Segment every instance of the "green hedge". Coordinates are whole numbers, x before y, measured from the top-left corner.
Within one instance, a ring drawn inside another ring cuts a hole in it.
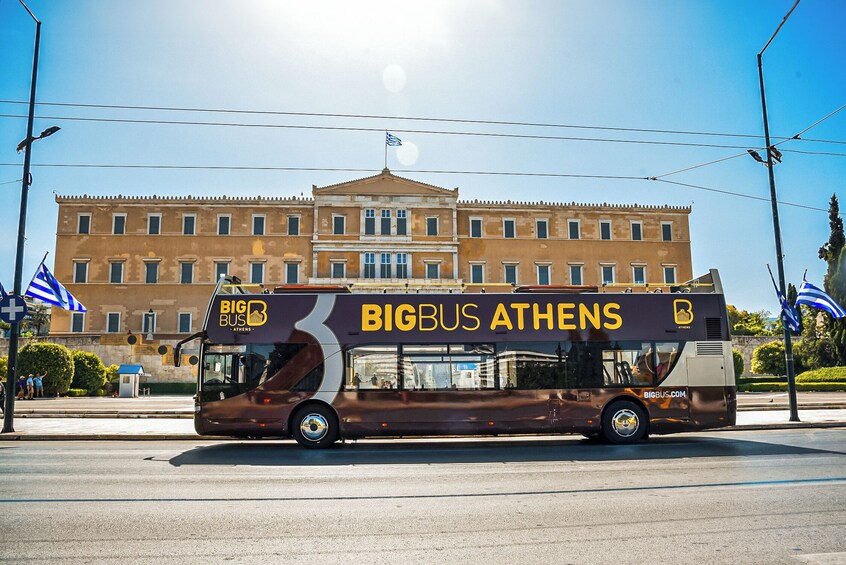
[[[828,367],[804,372],[796,376],[796,383],[807,383],[811,382],[818,383],[837,383],[846,384],[846,367]]]
[[[189,383],[162,383],[150,382],[148,383],[142,383],[141,387],[150,387],[150,395],[194,395],[197,391],[197,384],[193,382]]]
[[[65,392],[65,396],[70,397],[79,397],[87,395],[87,390],[80,388],[70,388]]]
[[[838,383],[824,382],[822,383],[796,382],[796,390],[803,392],[823,392],[846,391],[846,383]],[[754,384],[738,385],[738,392],[766,392],[787,391],[787,383],[779,382],[763,382]]]

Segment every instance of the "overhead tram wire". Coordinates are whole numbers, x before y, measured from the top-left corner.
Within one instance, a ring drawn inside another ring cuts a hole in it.
[[[393,169],[398,173],[472,175],[513,176],[544,178],[568,178],[602,180],[628,180],[641,181],[654,180],[669,184],[744,198],[769,202],[769,199],[736,192],[697,185],[647,177],[615,175],[596,175],[561,173],[542,173],[498,171],[473,171],[410,169]],[[357,168],[297,167],[253,166],[168,165],[138,165],[78,164],[33,164],[32,167],[59,168],[137,169],[158,170],[221,170],[244,171],[278,171],[301,172],[336,172],[379,173],[377,169]],[[828,213],[826,209],[779,201],[783,205]],[[18,166],[18,163],[0,163],[0,167],[5,166]]]
[[[415,116],[399,116],[368,114],[360,114],[251,110],[155,106],[121,105],[52,102],[40,102],[36,105],[47,106],[101,109],[112,109],[177,112],[212,113],[255,115],[364,119],[397,120],[431,122],[529,127],[562,128],[663,134],[744,138],[762,138],[761,134],[745,134],[721,132],[709,132],[625,127],[615,126],[592,126],[573,124],[495,120],[419,117]],[[804,139],[809,142],[836,143],[846,144],[846,141]],[[0,100],[0,104],[25,104],[24,102],[12,100]],[[778,139],[790,139],[777,136],[772,137]]]
[[[384,127],[319,126],[313,125],[275,124],[259,124],[224,122],[208,122],[173,120],[152,120],[121,118],[98,118],[55,116],[48,116],[38,115],[39,119],[58,121],[62,120],[107,123],[119,123],[163,125],[186,125],[255,128],[312,130],[324,131],[369,132],[384,132]],[[438,130],[419,130],[401,129],[403,133],[434,135],[469,136],[503,138],[614,143],[652,145],[729,149],[744,149],[748,146],[736,145],[713,144],[686,142],[677,142],[650,140],[575,137],[567,136],[553,136],[530,134],[515,134],[484,132],[469,132]],[[0,118],[24,118],[25,116],[13,114],[0,114]]]
[[[747,155],[746,150],[744,152],[734,155],[677,170],[660,175],[648,177],[648,180],[660,180],[666,177],[699,168]],[[773,147],[781,145],[790,141],[798,140],[802,140],[801,135],[827,120],[846,108],[846,103],[812,124],[793,136],[788,138],[782,138],[782,141],[772,144]],[[810,152],[785,149],[785,151],[816,155],[843,156],[842,154],[823,152]],[[762,150],[766,150],[766,147],[756,147],[755,149]]]

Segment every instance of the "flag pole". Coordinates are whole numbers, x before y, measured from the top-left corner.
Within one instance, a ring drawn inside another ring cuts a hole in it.
[[[387,169],[387,145],[388,147],[387,140],[387,130],[385,130],[384,151],[384,169]]]

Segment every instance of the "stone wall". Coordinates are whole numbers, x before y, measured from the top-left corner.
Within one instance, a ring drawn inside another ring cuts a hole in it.
[[[100,336],[92,335],[42,337],[34,339],[28,338],[21,338],[19,343],[20,347],[32,341],[48,342],[63,345],[69,349],[86,351],[97,354],[105,365],[141,364],[148,375],[143,382],[158,383],[192,383],[196,381],[196,367],[187,362],[188,355],[196,353],[196,349],[183,349],[182,366],[176,368],[173,364],[172,347],[178,340],[162,340],[144,341],[143,336],[137,335],[138,341],[135,345],[128,345],[125,334],[115,335],[107,335]],[[8,352],[8,339],[0,337],[0,352]],[[162,345],[168,346],[169,352],[165,355],[159,355],[158,348]]]
[[[744,374],[751,374],[751,363],[752,355],[755,349],[765,344],[781,340],[781,338],[776,336],[732,336],[732,347],[739,350],[743,354],[744,360]]]

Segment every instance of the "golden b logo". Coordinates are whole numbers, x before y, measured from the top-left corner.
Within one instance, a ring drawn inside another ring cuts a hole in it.
[[[674,320],[679,325],[688,325],[693,321],[694,317],[692,306],[692,304],[689,300],[681,299],[677,299],[673,301],[674,315]]]

